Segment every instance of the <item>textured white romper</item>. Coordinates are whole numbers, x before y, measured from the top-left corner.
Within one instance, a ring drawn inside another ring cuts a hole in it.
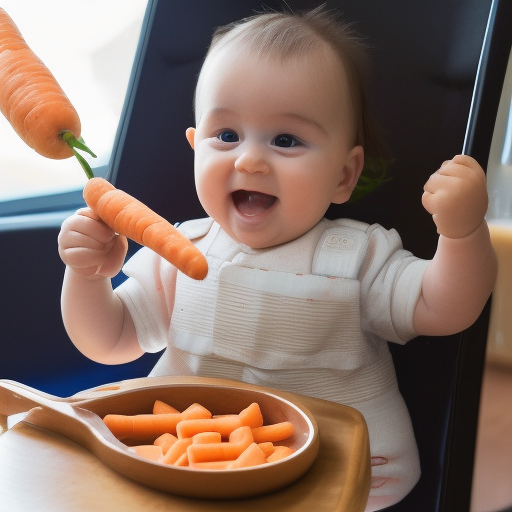
[[[403,250],[397,232],[351,220],[323,221],[301,238],[271,249],[253,250],[234,242],[209,218],[185,223],[181,228],[207,256],[210,271],[204,281],[195,281],[180,273],[149,250],[143,249],[128,262],[123,271],[131,277],[116,290],[132,314],[141,346],[147,352],[167,348],[150,375],[197,375],[235,379],[321,398],[352,406],[361,411],[368,425],[372,457],[386,463],[372,467],[373,482],[382,485],[372,489],[368,510],[375,510],[399,501],[412,489],[420,474],[417,448],[408,412],[398,388],[393,364],[386,340],[403,343],[415,335],[412,329],[412,313],[421,289],[421,280],[426,263]]]

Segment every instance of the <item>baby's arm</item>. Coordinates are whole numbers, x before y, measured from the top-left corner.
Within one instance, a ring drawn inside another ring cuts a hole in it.
[[[113,291],[110,278],[116,275],[122,267],[127,251],[127,240],[117,235],[107,226],[89,209],[83,209],[64,221],[58,238],[60,255],[63,261],[67,265],[63,284],[61,305],[64,324],[69,336],[77,348],[90,359],[106,364],[117,364],[127,362],[140,357],[143,353],[137,341],[134,324],[128,312],[121,301]]]
[[[422,201],[424,206],[432,215],[440,236],[436,253],[425,272],[422,283],[422,290],[414,312],[413,324],[416,332],[423,335],[444,335],[456,333],[470,326],[477,318],[484,306],[493,288],[497,270],[497,260],[491,244],[488,228],[484,218],[488,203],[485,173],[475,160],[467,156],[458,155],[452,160],[445,162],[438,171],[431,176],[425,185]]]

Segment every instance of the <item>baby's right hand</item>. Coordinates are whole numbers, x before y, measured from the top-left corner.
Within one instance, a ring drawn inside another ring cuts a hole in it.
[[[64,263],[82,276],[90,278],[103,277],[114,277],[121,269],[125,259],[128,247],[127,239],[123,236],[118,235],[109,227],[89,208],[82,208],[63,222],[58,238],[59,254]]]

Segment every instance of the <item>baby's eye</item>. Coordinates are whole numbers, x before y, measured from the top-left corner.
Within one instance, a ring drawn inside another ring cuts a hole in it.
[[[287,134],[279,134],[274,140],[274,144],[279,147],[288,148],[297,146],[301,144],[300,141],[291,135]]]
[[[237,134],[233,131],[229,130],[223,130],[218,136],[219,139],[223,142],[227,143],[231,143],[238,142],[239,138]]]

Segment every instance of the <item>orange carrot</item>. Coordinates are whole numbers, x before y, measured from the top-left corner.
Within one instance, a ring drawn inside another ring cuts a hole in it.
[[[110,414],[103,418],[104,422],[114,435],[119,439],[146,439],[155,438],[165,433],[171,432],[176,432],[176,425],[181,421],[181,414],[162,414],[156,415],[152,414],[124,415]]]
[[[162,414],[166,413],[168,414],[173,413],[177,413],[181,412],[179,411],[173,407],[166,403],[159,400],[156,400],[153,407],[153,414]]]
[[[251,430],[249,426],[243,426],[231,432],[228,442],[202,443],[192,443],[187,450],[189,460],[191,463],[202,462],[210,462],[222,460],[236,460],[241,454],[253,441]]]
[[[240,412],[239,414],[242,425],[245,425],[254,428],[259,427],[263,425],[263,417],[258,403],[252,403],[252,404]]]
[[[13,21],[4,9],[0,8],[0,110],[24,142],[40,154],[49,158],[60,159],[76,155],[90,180],[84,190],[84,197],[87,203],[101,219],[118,233],[152,249],[173,264],[180,270],[194,279],[204,279],[208,270],[206,259],[194,245],[168,222],[140,202],[110,185],[106,198],[101,198],[97,192],[105,190],[105,180],[94,178],[90,166],[75,148],[83,150],[95,156],[80,137],[81,126],[78,114],[49,70],[30,49]]]
[[[253,428],[252,431],[253,436],[256,443],[268,442],[274,442],[281,441],[288,438],[292,436],[294,432],[294,428],[292,422],[284,422]]]
[[[182,412],[169,413],[164,411],[176,411],[176,409],[162,401],[156,400],[153,407],[153,411],[162,411],[157,414],[143,414],[131,416],[115,415],[106,415],[104,421],[119,439],[133,439],[154,438],[153,446],[139,445],[128,448],[133,452],[150,460],[170,465],[209,470],[227,470],[247,467],[279,461],[294,453],[294,448],[273,444],[293,436],[294,426],[288,421],[263,426],[263,419],[259,405],[253,402],[238,414],[225,414],[213,416],[211,412],[200,404],[194,402]],[[155,436],[163,427],[173,431]]]
[[[138,446],[129,447],[128,450],[133,452],[139,456],[146,459],[156,462],[161,462],[163,458],[163,453],[161,447],[153,445],[136,445]]]
[[[203,421],[207,418],[211,418],[211,412],[199,404],[194,403],[181,413],[125,415],[109,414],[104,417],[104,421],[107,426],[118,439],[154,439],[165,433],[170,433],[175,434],[177,425],[184,420],[190,420]]]
[[[174,466],[179,466],[184,467],[189,466],[188,454],[186,450],[185,452],[180,455],[176,461],[175,460]]]
[[[165,433],[155,439],[153,443],[155,446],[159,446],[162,450],[163,454],[165,455],[171,446],[178,440],[177,437],[170,433]]]
[[[185,438],[190,438],[201,432],[219,432],[223,438],[228,438],[231,433],[242,425],[238,415],[234,416],[227,416],[209,419],[198,419],[184,420],[178,423],[177,428],[176,426],[178,439]]]
[[[200,404],[196,403],[193,403],[182,412],[182,420],[195,419],[209,419],[213,417],[210,411]]]
[[[129,238],[134,241],[151,249],[175,266],[191,278],[200,280],[205,278],[208,271],[208,264],[203,254],[181,233],[169,222],[132,196],[116,188],[103,178],[96,177],[89,180],[84,187],[83,194],[85,201],[98,217],[116,232]]]
[[[193,444],[206,444],[219,443],[222,441],[222,437],[220,433],[216,432],[201,432],[192,436]]]
[[[175,465],[182,456],[187,453],[187,449],[192,443],[192,438],[187,438],[185,439],[178,439],[170,448],[164,456],[162,461],[164,464],[168,464]]]
[[[264,453],[267,458],[274,452],[276,447],[275,446],[272,442],[263,442],[257,444]]]
[[[264,464],[267,462],[263,451],[259,447],[256,443],[251,443],[242,453],[239,457],[228,466],[228,469],[233,469],[256,466],[259,465]]]
[[[74,147],[84,150],[95,156],[83,143],[80,138],[81,126],[78,114],[50,71],[28,46],[14,22],[4,9],[0,8],[0,110],[23,141],[41,155],[54,159],[63,159],[76,155],[83,167],[82,157],[75,152]]]
[[[275,462],[283,459],[293,454],[294,453],[293,449],[287,446],[283,446],[279,445],[281,446],[276,446],[272,454],[268,456],[267,457],[267,462]]]

